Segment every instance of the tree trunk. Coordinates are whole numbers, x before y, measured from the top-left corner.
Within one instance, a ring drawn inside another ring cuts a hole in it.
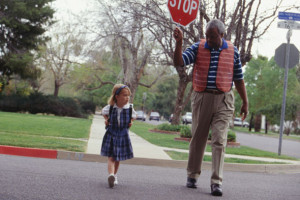
[[[265,124],[265,134],[269,133],[268,132],[268,124],[267,117],[266,115]]]
[[[54,96],[57,97],[59,92],[60,85],[56,79],[55,81],[55,85],[54,92]]]
[[[180,78],[179,80],[179,84],[177,90],[177,97],[175,107],[173,114],[172,125],[176,125],[180,124],[180,119],[181,113],[184,108],[184,94],[187,86],[189,82],[188,82],[186,78]]]
[[[251,115],[249,127],[249,128],[250,133],[253,127],[254,127],[253,124],[254,123],[253,120],[253,113],[252,111]]]
[[[260,132],[261,128],[261,114],[257,115],[255,117],[255,122],[254,126],[255,132]]]

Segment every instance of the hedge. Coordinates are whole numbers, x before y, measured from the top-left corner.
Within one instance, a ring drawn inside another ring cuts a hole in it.
[[[75,99],[67,97],[56,97],[52,95],[44,95],[40,93],[34,93],[27,96],[14,95],[4,96],[0,95],[0,110],[8,112],[28,112],[32,114],[41,113],[49,114],[53,114],[59,116],[64,116],[86,118],[90,114],[95,112],[96,106],[93,102],[87,101],[83,101],[79,99]]]

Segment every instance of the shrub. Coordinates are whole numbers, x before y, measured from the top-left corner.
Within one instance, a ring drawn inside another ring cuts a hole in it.
[[[27,111],[26,106],[28,102],[28,98],[23,96],[19,96],[14,94],[15,95],[3,96],[1,94],[0,99],[0,110],[8,112],[23,112]]]
[[[87,114],[94,114],[96,110],[96,104],[90,101],[80,100],[79,99],[79,103],[81,107],[83,112]]]
[[[227,138],[227,142],[236,142],[236,133],[234,131],[230,130],[228,132]],[[209,133],[208,140],[211,140],[211,130]]]
[[[236,133],[234,131],[230,130],[228,132],[227,141],[230,142],[236,142]]]
[[[181,137],[190,138],[192,137],[191,133],[191,129],[190,126],[182,126],[180,130],[180,135]]]
[[[168,123],[164,123],[159,125],[158,124],[157,129],[162,130],[169,131],[173,131],[178,132],[182,129],[180,128],[183,127],[183,125],[172,125]]]
[[[51,95],[44,95],[41,93],[36,92],[31,94],[27,98],[27,96],[12,95],[8,96],[0,96],[0,110],[10,112],[28,112],[32,114],[40,113],[53,114],[59,116],[65,116],[86,118],[90,114],[95,112],[96,105],[91,102],[77,100],[67,97],[55,97]]]

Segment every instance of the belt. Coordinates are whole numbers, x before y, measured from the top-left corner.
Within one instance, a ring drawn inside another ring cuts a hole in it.
[[[217,90],[205,90],[202,92],[206,93],[217,94],[224,94],[224,92]]]

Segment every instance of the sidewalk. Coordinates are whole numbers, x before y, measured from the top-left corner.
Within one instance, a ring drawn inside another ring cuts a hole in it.
[[[139,158],[160,159],[168,160],[172,160],[164,150],[163,148],[157,146],[152,144],[130,131],[129,134],[131,139],[134,155],[134,157]],[[95,154],[100,155],[100,150],[102,142],[102,139],[105,133],[105,126],[104,119],[101,115],[97,114],[95,114],[93,120],[91,128],[90,136],[88,141],[86,153],[89,154]]]
[[[166,151],[174,151],[179,152],[188,153],[188,150],[177,149],[164,147],[160,147],[152,144],[130,131],[130,136],[132,143],[135,158],[161,159],[164,160],[173,160],[167,155]],[[93,122],[91,128],[90,136],[88,141],[86,153],[89,154],[93,154],[100,155],[100,150],[102,142],[102,139],[105,133],[105,129],[104,118],[100,115],[96,113],[94,116]],[[300,161],[287,160],[279,159],[265,158],[259,157],[245,156],[229,154],[225,154],[225,158],[234,158],[250,160],[254,160],[268,162],[277,162],[291,164],[300,164]],[[205,152],[205,155],[211,155],[211,152]]]

